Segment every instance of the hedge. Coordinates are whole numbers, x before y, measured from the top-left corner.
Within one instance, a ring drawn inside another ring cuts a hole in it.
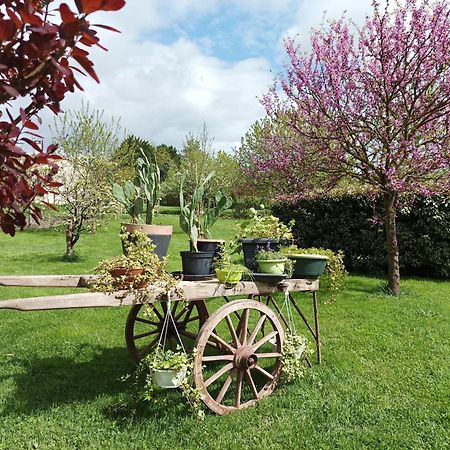
[[[336,198],[328,198],[312,200],[302,200],[295,204],[281,203],[273,207],[273,213],[285,222],[295,218],[294,235],[300,247],[320,247],[344,251],[347,270],[373,274],[387,271],[385,235],[383,226],[377,218],[381,217],[380,203],[374,202],[367,197],[359,195]],[[446,278],[450,278],[450,198],[445,196],[437,197],[419,197],[399,208],[397,219],[401,274]]]

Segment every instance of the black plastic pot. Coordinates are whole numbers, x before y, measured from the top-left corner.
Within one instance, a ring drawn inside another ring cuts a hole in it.
[[[214,252],[200,252],[182,251],[180,253],[182,260],[182,272],[187,275],[208,276],[212,272],[213,266],[214,256]]]
[[[197,242],[198,251],[205,252],[213,252],[214,254],[213,260],[220,259],[220,250],[225,244],[225,240],[203,239],[199,239]],[[214,260],[213,265],[210,273],[214,273]],[[192,252],[192,246],[191,249]]]
[[[257,264],[255,260],[255,256],[256,252],[263,248],[267,249],[268,248],[273,251],[279,251],[281,247],[287,243],[287,241],[283,239],[261,238],[241,238],[240,241],[242,245],[244,257],[244,262],[245,266],[253,272],[257,272],[258,268]]]

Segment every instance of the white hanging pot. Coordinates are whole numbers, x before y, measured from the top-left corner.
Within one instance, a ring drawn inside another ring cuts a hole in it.
[[[183,367],[183,368],[177,371],[168,369],[152,369],[152,376],[155,383],[159,386],[166,389],[176,388],[179,387],[186,375],[187,371],[187,367]]]
[[[295,352],[295,356],[297,360],[301,359],[302,356],[306,348],[306,342],[303,343],[297,347]]]

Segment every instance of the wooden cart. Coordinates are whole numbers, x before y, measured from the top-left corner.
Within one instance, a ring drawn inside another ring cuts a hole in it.
[[[316,292],[320,286],[318,280],[290,279],[278,283],[246,281],[231,287],[224,286],[216,280],[204,281],[180,281],[169,302],[162,288],[146,289],[145,297],[124,290],[108,294],[98,293],[86,293],[27,298],[0,301],[0,309],[13,309],[24,311],[77,308],[132,306],[125,325],[125,336],[128,349],[134,360],[139,361],[157,345],[169,305],[173,320],[167,330],[167,338],[172,341],[180,336],[184,343],[196,348],[193,376],[194,382],[202,391],[206,405],[216,413],[223,414],[250,406],[271,393],[275,388],[281,372],[281,355],[284,338],[284,329],[289,326],[289,319],[283,307],[287,305],[299,314],[314,339],[318,364],[321,359],[319,324]],[[0,285],[9,286],[74,287],[87,288],[94,282],[95,276],[63,275],[43,276],[0,276]],[[310,325],[296,299],[291,295],[295,292],[311,293],[314,316],[314,326]],[[278,292],[285,292],[284,297],[278,302],[274,296]],[[242,297],[236,301],[229,298],[236,296]],[[211,304],[215,310],[210,314]],[[307,363],[311,365],[310,359],[306,358]]]

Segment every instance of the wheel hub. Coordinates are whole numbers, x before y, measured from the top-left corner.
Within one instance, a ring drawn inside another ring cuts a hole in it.
[[[257,363],[258,358],[251,346],[242,346],[236,350],[234,361],[235,366],[239,369],[244,370],[254,367]]]

